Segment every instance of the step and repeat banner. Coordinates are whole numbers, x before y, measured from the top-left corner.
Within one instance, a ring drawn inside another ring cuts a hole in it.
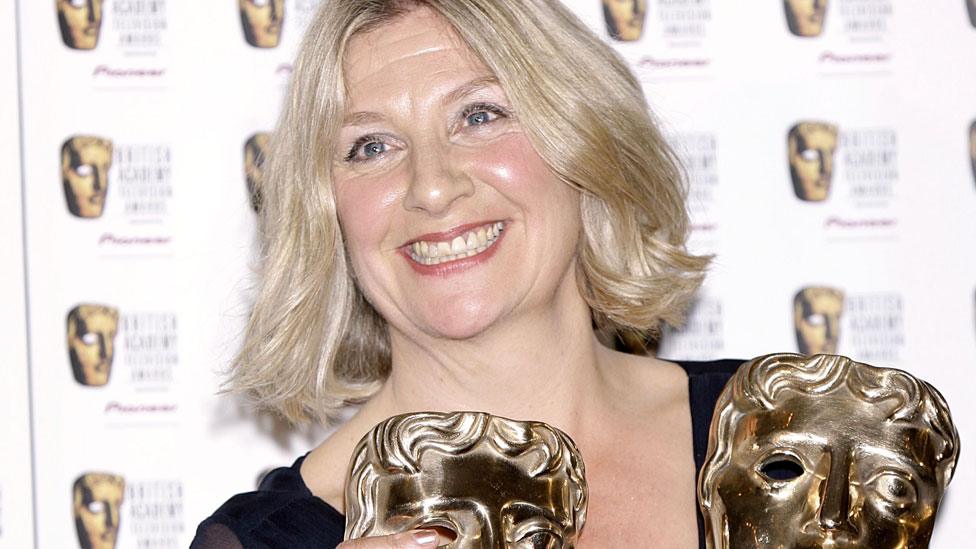
[[[250,490],[268,467],[289,464],[325,436],[322,430],[295,432],[234,398],[218,395],[221,374],[239,343],[253,284],[255,212],[268,133],[274,126],[299,38],[318,0],[53,0],[18,3],[20,145],[3,152],[8,174],[22,173],[21,189],[2,205],[12,219],[23,220],[23,250],[13,248],[10,273],[23,277],[3,295],[23,304],[5,327],[14,352],[26,337],[30,368],[14,369],[9,386],[11,443],[0,459],[0,547],[22,547],[29,538],[39,547],[159,548],[187,546],[198,523],[233,493]],[[716,255],[714,267],[683,329],[664,331],[659,354],[672,359],[747,357],[774,351],[835,352],[878,365],[901,367],[930,381],[946,394],[964,442],[976,439],[976,408],[971,397],[976,351],[976,1],[796,0],[757,2],[698,0],[568,0],[567,4],[631,64],[688,172],[693,250]],[[976,534],[969,492],[976,491],[976,461],[965,448],[938,523],[934,547],[955,547]]]

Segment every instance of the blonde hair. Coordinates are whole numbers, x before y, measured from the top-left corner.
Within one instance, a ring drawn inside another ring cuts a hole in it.
[[[260,286],[242,348],[233,365],[229,387],[249,393],[258,404],[279,411],[291,421],[331,420],[341,405],[364,400],[376,392],[391,368],[390,346],[385,322],[366,302],[352,280],[330,183],[334,144],[344,112],[343,58],[350,39],[423,5],[442,16],[497,77],[537,152],[562,181],[581,192],[582,229],[577,264],[580,292],[590,306],[595,327],[612,334],[655,334],[661,321],[679,325],[687,301],[700,284],[708,259],[689,255],[684,248],[688,227],[680,165],[652,120],[639,83],[623,60],[558,2],[550,0],[326,0],[311,23],[301,45],[280,121],[269,146],[260,225],[263,248]]]

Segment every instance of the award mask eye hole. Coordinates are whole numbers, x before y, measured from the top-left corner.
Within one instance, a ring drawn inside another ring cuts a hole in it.
[[[867,484],[871,492],[884,501],[901,510],[911,507],[916,501],[917,496],[915,487],[911,480],[903,475],[893,471],[883,471],[873,477]]]
[[[773,481],[791,481],[803,475],[805,470],[801,463],[795,457],[784,454],[776,454],[766,459],[758,469],[759,473],[768,480]]]
[[[521,549],[546,549],[563,547],[561,537],[549,530],[532,530],[518,540],[517,547]]]

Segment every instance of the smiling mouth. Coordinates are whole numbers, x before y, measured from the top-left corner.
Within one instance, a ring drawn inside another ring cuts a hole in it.
[[[422,265],[435,265],[472,257],[485,252],[494,245],[504,228],[504,222],[494,222],[479,227],[456,237],[449,241],[417,241],[407,246],[407,255],[415,262]]]

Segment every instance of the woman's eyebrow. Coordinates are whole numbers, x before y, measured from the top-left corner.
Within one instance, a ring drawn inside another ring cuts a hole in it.
[[[457,102],[461,100],[465,97],[473,93],[488,87],[499,85],[498,79],[492,74],[487,76],[479,77],[459,86],[444,96],[442,100],[442,104],[449,104]]]
[[[342,126],[351,126],[366,125],[372,123],[379,122],[385,119],[384,115],[374,112],[361,112],[363,111],[349,114],[343,118]]]

